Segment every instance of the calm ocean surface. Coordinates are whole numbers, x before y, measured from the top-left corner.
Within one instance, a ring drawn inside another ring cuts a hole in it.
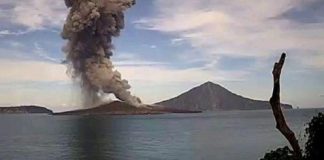
[[[112,159],[121,160],[144,160],[148,159],[159,160],[255,160],[261,158],[265,152],[288,143],[283,137],[275,128],[275,123],[271,110],[265,111],[229,111],[214,113],[184,114],[151,115],[139,116],[60,116],[38,115],[0,115],[0,160],[108,160]],[[297,134],[301,141],[305,141],[304,135],[303,131],[307,122],[315,115],[319,112],[324,112],[324,109],[304,109],[302,110],[295,110],[285,111],[286,118],[290,126]]]

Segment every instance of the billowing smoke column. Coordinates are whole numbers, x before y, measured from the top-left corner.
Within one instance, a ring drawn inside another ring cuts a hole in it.
[[[141,106],[141,102],[139,98],[131,95],[131,94],[128,90],[130,86],[127,81],[121,78],[121,74],[115,70],[110,58],[112,55],[113,44],[112,46],[112,38],[119,36],[120,32],[124,27],[124,11],[135,4],[135,0],[65,0],[66,6],[70,8],[62,33],[62,38],[68,40],[67,45],[63,49],[66,54],[66,59],[69,66],[69,71],[74,79],[80,81],[85,96],[84,98],[86,106],[93,105],[99,101],[100,101],[100,93],[114,94],[119,99],[137,107]]]

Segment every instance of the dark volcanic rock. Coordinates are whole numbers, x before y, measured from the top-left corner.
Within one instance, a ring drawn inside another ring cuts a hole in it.
[[[58,113],[54,113],[54,115],[96,115],[100,114],[111,115],[136,115],[155,114],[174,113],[196,113],[200,111],[193,112],[193,111],[178,110],[176,109],[171,110],[167,109],[161,109],[150,107],[152,106],[147,106],[147,108],[138,108],[134,106],[128,104],[124,102],[116,101],[113,102],[108,104],[101,105],[97,107],[93,108],[77,110],[64,112]]]
[[[164,106],[168,108],[187,110],[198,110],[202,111],[215,110],[250,110],[267,109],[271,108],[269,101],[263,101],[255,100],[247,98],[237,95],[233,93],[221,86],[217,84],[211,82],[207,82],[186,92],[174,98],[157,103],[156,105]],[[292,106],[287,104],[282,104],[282,107],[286,109],[292,109]]]
[[[50,110],[44,107],[34,106],[17,106],[15,107],[0,107],[0,114],[23,114],[40,113],[51,114],[53,113],[52,110]]]
[[[103,114],[117,115],[134,114],[162,114],[162,112],[154,111],[144,108],[138,108],[136,107],[123,102],[117,101],[111,103],[98,106],[99,107],[84,109],[76,110],[58,113],[54,113],[54,115],[84,115]]]

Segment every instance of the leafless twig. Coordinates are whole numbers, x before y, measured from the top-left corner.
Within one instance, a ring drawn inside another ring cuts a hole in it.
[[[276,122],[276,127],[285,137],[289,142],[291,146],[293,149],[296,159],[300,160],[302,159],[302,155],[300,147],[294,133],[288,126],[285,120],[285,118],[282,112],[280,104],[280,79],[281,71],[283,67],[285,61],[286,55],[287,54],[283,53],[279,61],[275,63],[272,73],[273,75],[273,81],[274,83],[272,96],[270,99],[270,103],[272,107],[272,109]]]

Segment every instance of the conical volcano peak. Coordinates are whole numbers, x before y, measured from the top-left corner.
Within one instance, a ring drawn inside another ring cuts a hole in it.
[[[238,95],[232,92],[218,84],[214,83],[210,81],[208,81],[183,93],[176,97],[157,103],[156,104],[170,108],[180,109],[193,110],[199,110],[203,111],[210,110],[245,110],[266,109],[270,109],[270,105],[268,101],[255,100]],[[286,105],[282,104],[283,108],[292,108],[291,105]]]

